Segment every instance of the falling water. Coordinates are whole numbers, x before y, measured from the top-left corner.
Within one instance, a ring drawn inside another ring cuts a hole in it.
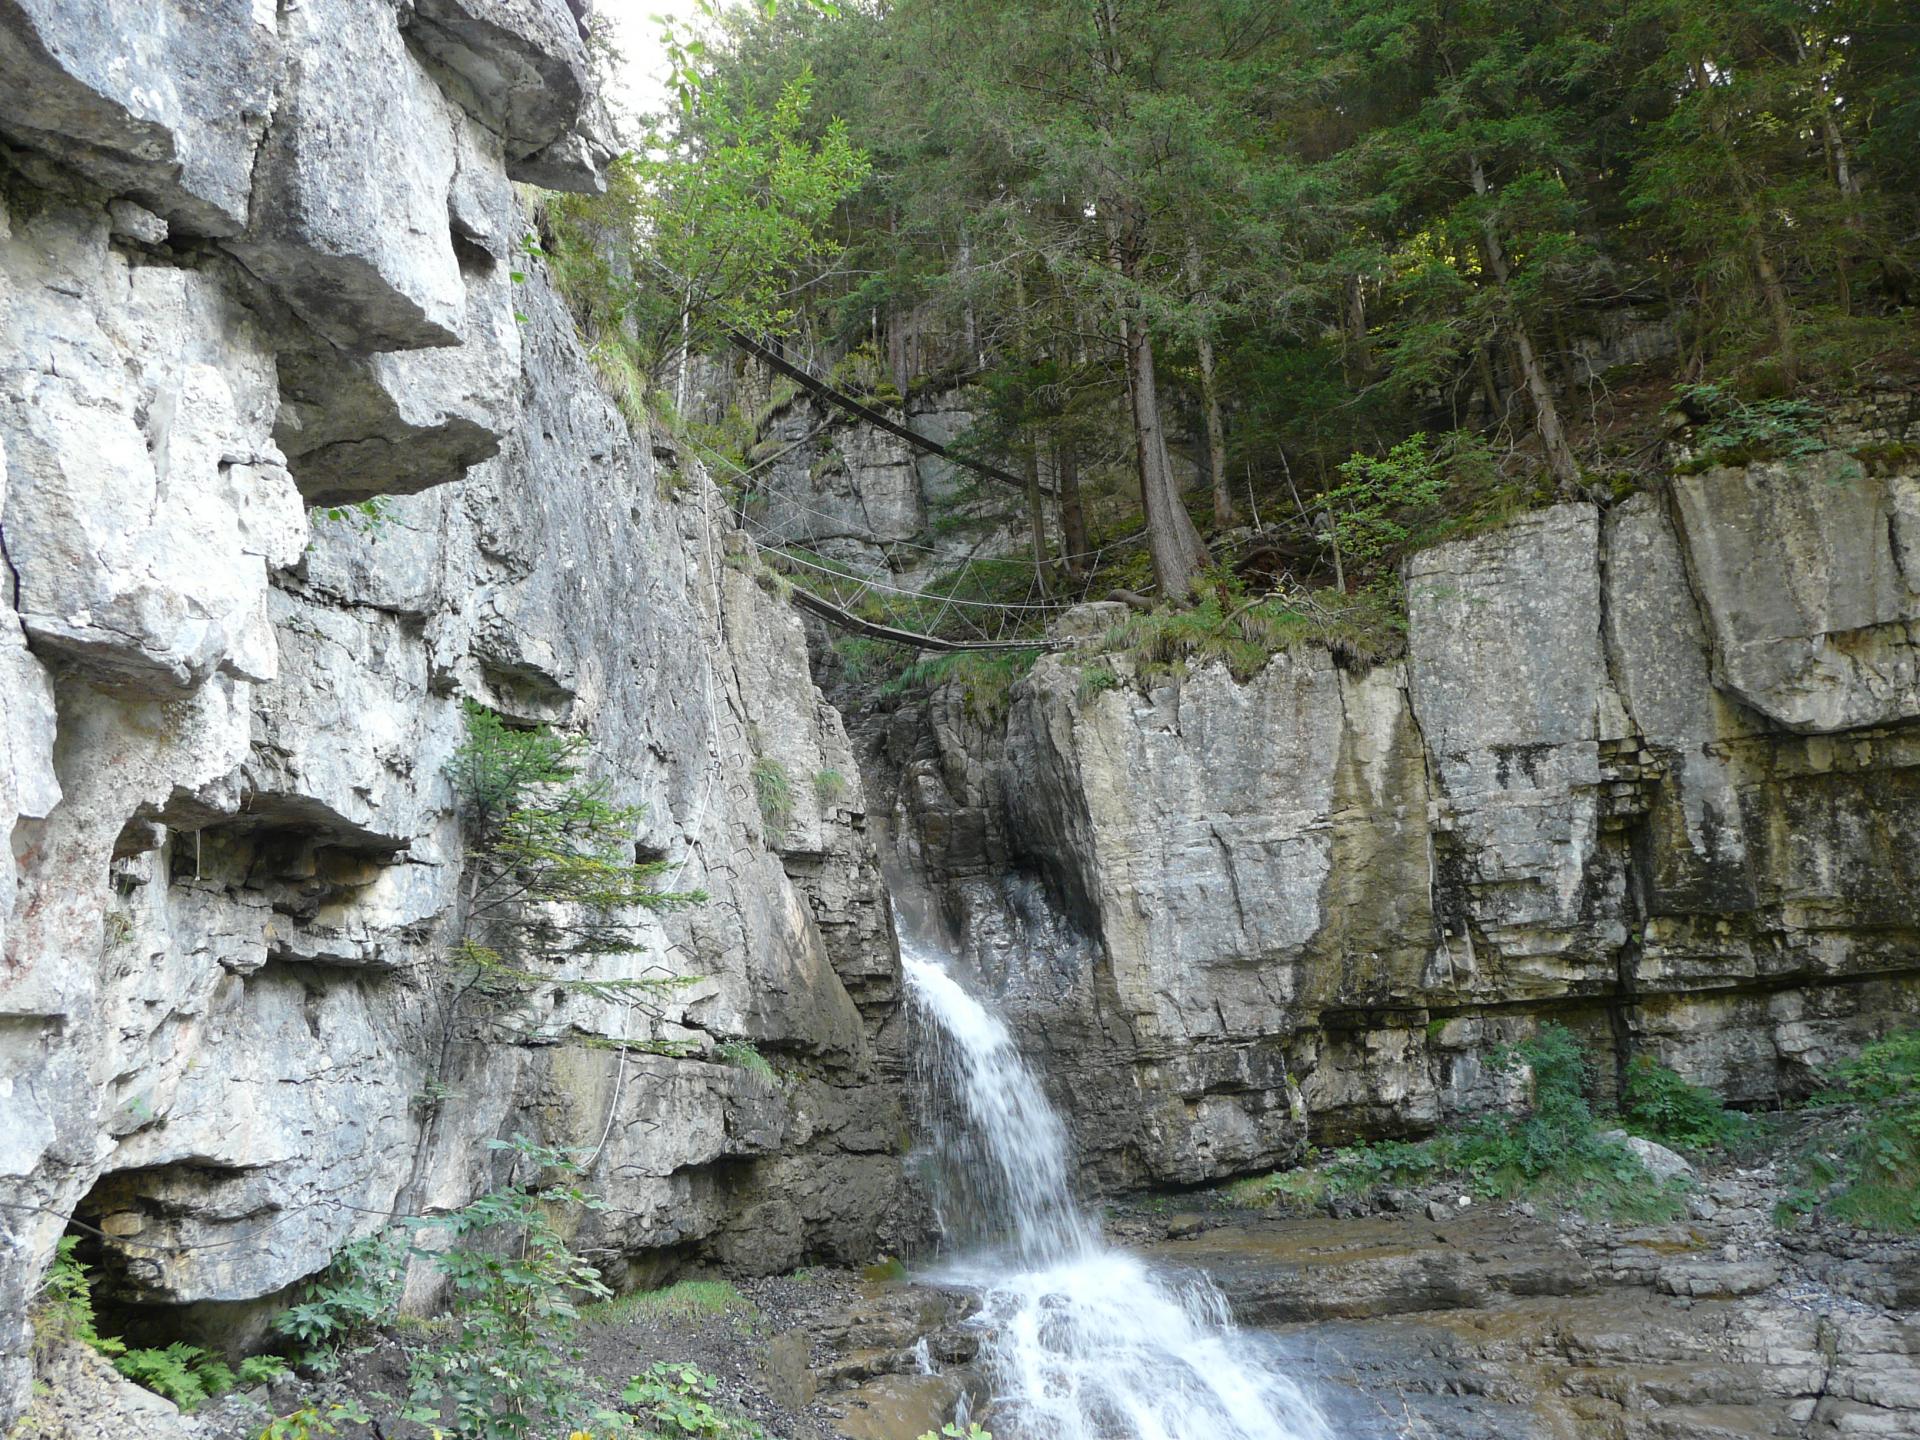
[[[1235,1328],[1222,1295],[1201,1275],[1169,1277],[1105,1243],[1071,1195],[1068,1136],[1000,1021],[954,980],[940,957],[909,942],[903,945],[903,969],[918,1017],[930,1026],[921,1054],[931,1082],[951,1104],[933,1118],[937,1194],[944,1228],[966,1248],[948,1273],[982,1290],[982,1319],[992,1332],[985,1352],[995,1388],[994,1430],[1004,1440],[1331,1440],[1331,1432],[1311,1401],[1278,1367],[1282,1358],[1263,1338]]]

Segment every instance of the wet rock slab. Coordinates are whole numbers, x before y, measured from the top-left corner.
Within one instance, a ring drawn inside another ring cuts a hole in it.
[[[1338,1434],[1364,1436],[1432,1435],[1470,1440],[1662,1440],[1701,1437],[1911,1436],[1920,1434],[1920,1315],[1860,1300],[1825,1283],[1822,1275],[1845,1275],[1866,1293],[1890,1293],[1915,1247],[1909,1242],[1858,1242],[1847,1234],[1800,1241],[1797,1253],[1735,1227],[1696,1224],[1625,1229],[1543,1220],[1481,1206],[1439,1222],[1403,1217],[1237,1221],[1142,1248],[1159,1263],[1202,1270],[1220,1287],[1243,1323],[1268,1327],[1321,1398]]]

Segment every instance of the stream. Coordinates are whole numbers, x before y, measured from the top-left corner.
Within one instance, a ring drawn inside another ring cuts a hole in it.
[[[1331,1440],[1332,1431],[1318,1406],[1288,1372],[1288,1358],[1275,1338],[1235,1326],[1225,1297],[1201,1272],[1164,1270],[1105,1243],[1095,1222],[1074,1200],[1068,1131],[1019,1053],[1007,1026],[954,977],[944,954],[902,935],[902,964],[919,1032],[921,1078],[930,1111],[929,1158],[937,1211],[949,1249],[926,1278],[969,1287],[981,1295],[985,1366],[993,1388],[989,1423],[1000,1440]]]

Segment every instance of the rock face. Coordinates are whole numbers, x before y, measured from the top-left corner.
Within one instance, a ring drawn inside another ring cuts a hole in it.
[[[563,306],[518,243],[531,227],[510,180],[592,188],[600,153],[580,31],[562,0],[161,4],[0,3],[0,277],[7,298],[0,347],[0,522],[12,602],[0,620],[0,815],[16,860],[0,878],[0,1422],[27,1397],[26,1302],[71,1215],[105,1234],[97,1259],[113,1302],[218,1321],[313,1274],[346,1241],[396,1215],[461,1203],[498,1178],[489,1140],[523,1133],[585,1148],[607,1207],[584,1239],[640,1277],[695,1260],[753,1271],[870,1254],[899,1180],[900,1100],[878,1041],[898,999],[890,919],[866,837],[859,775],[837,716],[814,689],[799,621],[747,577],[743,546],[704,475],[660,461],[598,390]],[[635,852],[705,902],[643,919],[641,953],[579,959],[569,979],[675,981],[657,1007],[577,988],[531,987],[511,1043],[478,1044],[448,1017],[446,948],[465,854],[446,762],[462,739],[464,700],[581,735],[613,802],[645,807]],[[771,765],[789,777],[796,803],[777,827],[756,798],[755,774]],[[724,1043],[756,1046],[771,1066],[728,1064]]]
[[[1746,1224],[1676,1225],[1612,1231],[1604,1226],[1559,1227],[1478,1206],[1431,1224],[1403,1218],[1230,1222],[1190,1240],[1154,1245],[1149,1253],[1166,1265],[1198,1267],[1214,1279],[1240,1322],[1270,1328],[1297,1377],[1314,1388],[1338,1434],[1355,1437],[1614,1437],[1819,1437],[1911,1435],[1920,1414],[1920,1377],[1912,1312],[1864,1303],[1823,1277],[1814,1258],[1780,1251],[1777,1240],[1748,1241]],[[1863,1277],[1893,1268],[1864,1257],[1837,1262],[1844,1273]],[[1761,1210],[1750,1230],[1777,1236]]]
[[[804,548],[861,574],[888,574],[890,583],[914,590],[963,570],[969,561],[1022,553],[1030,542],[1022,524],[1005,519],[1005,495],[977,493],[978,482],[968,472],[868,423],[851,420],[806,392],[781,399],[781,389],[765,409],[752,458],[758,463],[747,511],[750,531],[767,542]],[[975,422],[964,390],[931,390],[894,409],[899,421],[941,445],[956,441]],[[933,514],[942,518],[937,531],[928,523]]]
[[[1247,683],[1204,666],[1178,681],[1086,687],[1071,652],[1042,659],[999,724],[982,723],[952,691],[866,721],[869,774],[886,793],[895,863],[929,879],[937,905],[1044,1060],[1098,1186],[1193,1183],[1283,1163],[1304,1143],[1410,1132],[1510,1099],[1514,1079],[1490,1064],[1490,1051],[1549,1018],[1577,1031],[1609,1085],[1632,1053],[1647,1053],[1745,1104],[1806,1092],[1826,1062],[1920,1011],[1920,693],[1915,690],[1915,521],[1920,475],[1909,460],[1879,474],[1839,449],[1798,460],[1702,470],[1608,509],[1565,504],[1414,557],[1406,576],[1411,621],[1405,660],[1354,674],[1315,648],[1279,655]],[[1900,420],[1836,443],[1903,441]]]

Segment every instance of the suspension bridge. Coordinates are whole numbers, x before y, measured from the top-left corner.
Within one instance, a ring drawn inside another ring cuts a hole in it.
[[[1044,562],[1028,554],[989,553],[983,544],[964,549],[895,539],[870,541],[874,556],[859,563],[823,554],[756,513],[755,499],[771,498],[787,521],[818,520],[837,527],[846,521],[788,492],[770,492],[760,485],[762,468],[789,452],[785,450],[750,468],[724,455],[696,446],[708,468],[729,474],[737,488],[736,519],[768,566],[786,578],[795,604],[845,632],[921,650],[946,652],[1052,648],[1047,626],[1059,615],[1113,588],[1099,579],[1103,565],[1144,545],[1144,531],[1127,535],[1079,555],[1049,555]],[[897,562],[929,577],[922,585],[904,584]]]
[[[727,473],[739,491],[734,515],[768,564],[789,581],[793,602],[842,631],[923,651],[995,651],[1057,647],[1049,625],[1069,609],[1116,594],[1138,604],[1142,592],[1115,587],[1110,565],[1146,547],[1145,530],[1124,535],[1076,555],[985,553],[984,541],[965,551],[902,540],[869,541],[878,557],[859,565],[828,557],[756,516],[752,505],[756,495],[775,500],[783,512],[842,524],[844,519],[810,506],[799,496],[762,487],[761,471],[813,437],[808,435],[750,467],[693,441],[707,467]],[[726,327],[728,343],[837,411],[904,441],[919,452],[1018,492],[1026,502],[1055,493],[1051,486],[1025,478],[915,430],[824,377],[812,356],[796,357],[783,345],[757,339],[738,326]],[[1290,539],[1278,532],[1262,532],[1216,553],[1216,562],[1243,567],[1262,553],[1305,554],[1317,550],[1302,506],[1302,536]],[[905,552],[931,573],[925,585],[906,585],[892,562]],[[685,288],[649,257],[647,263],[677,295]]]
[[[1146,530],[1135,530],[1080,553],[1037,555],[987,550],[985,541],[968,548],[901,539],[871,539],[858,545],[874,553],[858,563],[826,555],[788,532],[793,522],[819,521],[841,528],[846,520],[790,492],[766,487],[764,471],[820,433],[817,429],[750,466],[694,441],[692,445],[709,469],[729,476],[735,490],[734,516],[766,564],[786,579],[793,602],[843,632],[923,651],[952,652],[1057,648],[1063,642],[1049,633],[1053,620],[1088,601],[1120,597],[1136,605],[1151,597],[1151,583],[1129,590],[1117,587],[1112,566],[1146,550]],[[910,429],[780,356],[773,368],[841,411],[905,440],[918,451],[1026,492],[1027,482]],[[1273,561],[1317,560],[1319,547],[1303,515],[1298,526],[1257,528],[1250,536],[1215,546],[1217,563],[1243,571]],[[769,501],[788,525],[776,525],[756,512],[756,501]],[[738,336],[741,347],[762,360],[771,357],[766,348]],[[924,584],[902,584],[903,570],[927,575]]]

